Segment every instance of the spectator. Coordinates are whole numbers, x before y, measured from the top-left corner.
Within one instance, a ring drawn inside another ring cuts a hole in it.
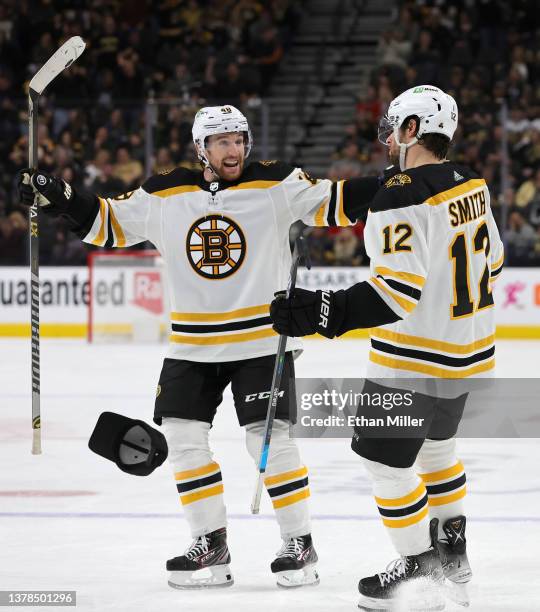
[[[516,210],[509,215],[509,228],[506,235],[507,243],[508,255],[511,265],[525,266],[533,264],[533,253],[535,244],[537,239],[537,235],[532,226],[528,223],[520,212]]]
[[[332,265],[337,266],[359,266],[362,262],[361,246],[360,241],[351,227],[342,228],[335,238],[333,251],[330,256]]]
[[[141,180],[143,175],[143,167],[140,161],[133,159],[127,146],[120,146],[117,151],[116,156],[116,162],[113,169],[113,176],[121,180],[126,189],[132,189],[136,187]]]
[[[99,172],[89,187],[91,191],[98,194],[103,197],[112,197],[117,195],[126,190],[126,184],[119,178],[113,175],[113,166],[108,159],[105,159],[99,163]]]

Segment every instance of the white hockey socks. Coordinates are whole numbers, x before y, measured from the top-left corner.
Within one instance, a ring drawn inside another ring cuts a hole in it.
[[[466,477],[463,464],[456,458],[456,442],[454,438],[447,440],[426,440],[423,445],[418,455],[415,468],[425,484],[428,495],[429,510],[430,518],[439,518],[439,538],[445,537],[442,527],[445,521],[464,514],[464,504],[463,500],[466,494]]]
[[[398,553],[403,556],[408,555],[416,555],[428,550],[431,544],[429,532],[428,499],[425,485],[412,468],[395,468],[363,458],[364,463],[373,481],[373,491],[381,518]]]
[[[311,528],[308,504],[307,500],[310,495],[307,467],[302,464],[295,440],[289,437],[289,422],[276,419],[274,422],[267,466],[265,484],[273,505],[280,528],[281,535],[284,540],[302,536],[311,533]],[[248,451],[258,467],[265,422],[259,421],[246,426],[246,443]]]
[[[213,459],[208,440],[210,425],[206,422],[174,418],[162,418],[162,430],[166,438],[169,450],[168,459],[172,467],[183,510],[191,529],[192,538],[196,538],[226,526],[226,512],[223,496],[223,486],[220,467]]]

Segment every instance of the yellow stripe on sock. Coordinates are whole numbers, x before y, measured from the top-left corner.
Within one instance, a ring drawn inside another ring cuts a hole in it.
[[[428,512],[428,505],[424,509],[417,514],[413,516],[407,518],[395,520],[383,518],[383,522],[385,526],[392,528],[402,528],[410,526],[419,522],[427,516]]]
[[[181,498],[182,505],[187,505],[197,501],[221,494],[223,494],[224,490],[223,484],[220,484],[213,487],[185,495],[179,497]]]
[[[466,494],[466,485],[462,489],[450,494],[438,497],[429,497],[428,502],[429,506],[440,506],[449,504],[464,498]]]
[[[394,507],[407,505],[412,503],[416,501],[426,493],[425,483],[421,482],[416,489],[412,492],[402,497],[398,498],[392,498],[388,499],[375,496],[375,500],[378,506],[387,507]]]
[[[285,507],[310,497],[310,492],[309,487],[292,495],[282,498],[273,501],[273,508],[277,509]]]
[[[447,479],[453,476],[460,474],[464,469],[464,467],[460,460],[455,465],[449,468],[435,472],[430,473],[420,474],[419,475],[425,483],[431,483]]]
[[[203,476],[220,469],[220,465],[215,462],[211,463],[201,467],[175,473],[175,480],[179,481],[180,480],[190,479],[199,476]]]
[[[266,486],[269,487],[289,480],[298,479],[307,476],[308,472],[307,468],[308,467],[304,466],[298,469],[267,477],[264,481]]]

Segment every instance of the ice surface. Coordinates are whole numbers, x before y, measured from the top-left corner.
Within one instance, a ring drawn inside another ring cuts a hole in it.
[[[166,585],[165,559],[182,553],[191,540],[181,513],[174,484],[167,464],[146,479],[129,476],[87,450],[87,441],[100,412],[110,410],[150,421],[164,347],[153,345],[88,345],[78,341],[43,341],[42,350],[43,456],[31,456],[30,397],[30,349],[28,340],[0,341],[0,589],[50,590],[67,589],[77,590],[77,610],[151,612],[188,611],[200,612],[351,611],[356,609],[358,578],[381,570],[396,556],[381,525],[360,460],[350,451],[348,440],[300,440],[303,459],[310,469],[314,539],[320,558],[320,586],[291,591],[278,590],[268,567],[281,543],[269,500],[264,497],[260,516],[252,517],[248,511],[256,472],[245,448],[242,431],[237,425],[230,392],[226,393],[211,434],[213,448],[222,468],[229,519],[229,537],[235,585],[227,589],[198,592],[173,591]],[[460,441],[461,456],[467,469],[469,492],[466,501],[470,558],[475,576],[471,588],[471,611],[531,611],[540,609],[538,554],[540,538],[540,447],[537,440],[468,440]],[[368,351],[366,341],[308,341],[304,355],[297,362],[298,376],[362,376]],[[500,341],[497,351],[500,376],[537,377],[540,343]],[[447,610],[460,609],[449,603]]]

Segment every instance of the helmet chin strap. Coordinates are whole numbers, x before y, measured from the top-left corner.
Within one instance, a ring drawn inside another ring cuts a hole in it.
[[[417,137],[414,137],[412,141],[406,144],[399,141],[399,130],[397,127],[394,131],[394,138],[396,143],[399,147],[399,160],[400,170],[403,171],[405,170],[405,161],[408,148],[417,143],[418,141]]]
[[[208,168],[218,180],[221,178],[219,175],[211,165],[208,159],[204,153],[201,153],[200,150],[197,150],[198,157],[200,161],[204,164],[204,169]]]

